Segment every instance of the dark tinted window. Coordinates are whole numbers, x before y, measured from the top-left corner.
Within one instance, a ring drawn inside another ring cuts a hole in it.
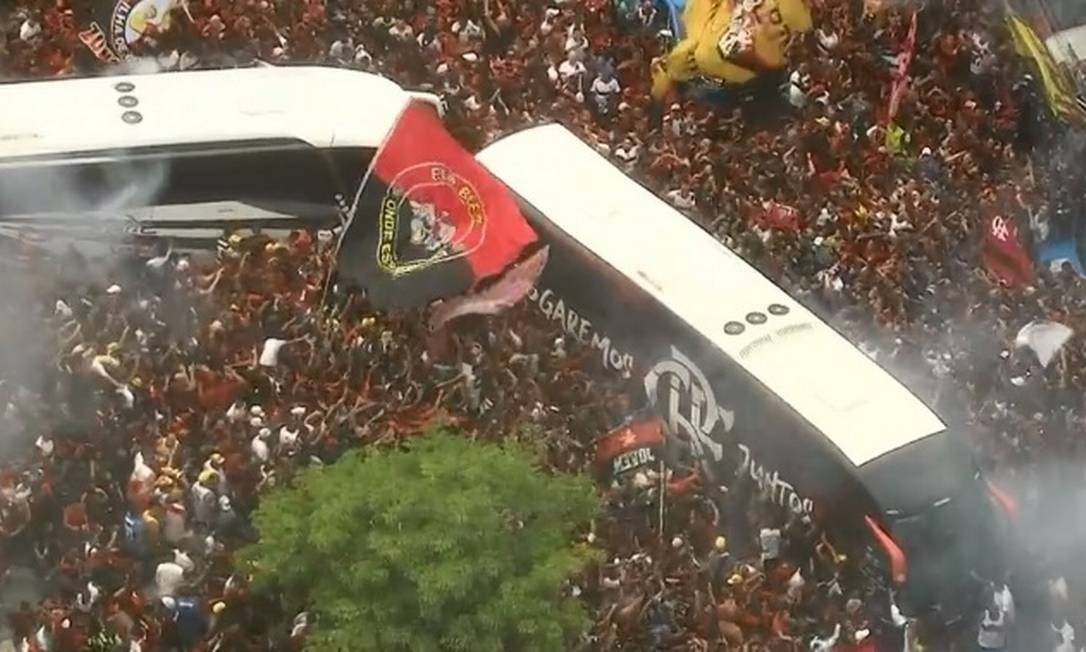
[[[317,219],[337,216],[337,194],[350,203],[374,151],[360,148],[321,150],[296,140],[202,144],[195,146],[122,150],[71,155],[60,158],[5,161],[0,164],[0,217],[22,216],[49,213],[79,214],[100,213],[108,216],[139,208],[219,202],[239,202],[257,209]]]

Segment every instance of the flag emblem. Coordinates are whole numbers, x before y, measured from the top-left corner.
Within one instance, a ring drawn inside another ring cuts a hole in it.
[[[480,247],[485,238],[485,215],[480,194],[471,182],[441,163],[423,163],[411,166],[398,173],[391,181],[381,204],[380,229],[377,257],[379,266],[394,276],[400,276],[440,263],[471,255]]]
[[[481,289],[480,282],[501,276],[538,240],[512,193],[450,135],[430,107],[413,102],[406,107],[369,167],[349,215],[349,223],[342,236],[337,258],[339,278],[366,291],[370,304],[382,309],[415,307]]]

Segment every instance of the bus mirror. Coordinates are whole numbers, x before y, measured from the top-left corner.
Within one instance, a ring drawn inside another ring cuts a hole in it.
[[[888,557],[890,562],[892,580],[896,584],[904,584],[907,576],[907,564],[905,554],[891,536],[869,515],[865,515],[864,520],[874,537]]]
[[[1017,519],[1019,511],[1017,501],[1006,492],[995,484],[990,479],[985,478],[985,483],[989,493],[994,502],[999,506],[1006,515],[1012,519]]]

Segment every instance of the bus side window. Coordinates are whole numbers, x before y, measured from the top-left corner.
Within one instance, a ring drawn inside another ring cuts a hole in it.
[[[145,150],[105,152],[24,162],[14,161],[0,165],[0,216],[58,213],[86,214],[93,212],[114,213],[141,207],[231,201],[248,203],[263,209],[288,213],[297,212],[337,216],[340,210],[336,197],[350,204],[374,151],[353,147],[330,151],[319,150],[299,141],[273,141],[269,142],[207,143],[196,146],[152,148]]]

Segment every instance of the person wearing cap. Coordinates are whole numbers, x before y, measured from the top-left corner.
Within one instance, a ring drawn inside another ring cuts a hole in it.
[[[721,585],[731,571],[732,564],[726,537],[721,535],[716,537],[713,543],[713,547],[709,554],[705,568],[710,584],[715,587]]]
[[[194,513],[192,518],[197,524],[208,527],[214,523],[216,516],[217,497],[213,488],[218,483],[217,472],[205,470],[201,472],[191,489]]]
[[[692,122],[683,112],[682,106],[678,103],[672,103],[662,118],[664,130],[669,134],[671,140],[683,139],[694,133],[694,127]]]
[[[203,471],[210,471],[215,473],[217,478],[215,489],[217,493],[222,494],[229,493],[229,488],[228,479],[224,470],[225,457],[220,453],[216,451],[208,457],[203,466]]]

